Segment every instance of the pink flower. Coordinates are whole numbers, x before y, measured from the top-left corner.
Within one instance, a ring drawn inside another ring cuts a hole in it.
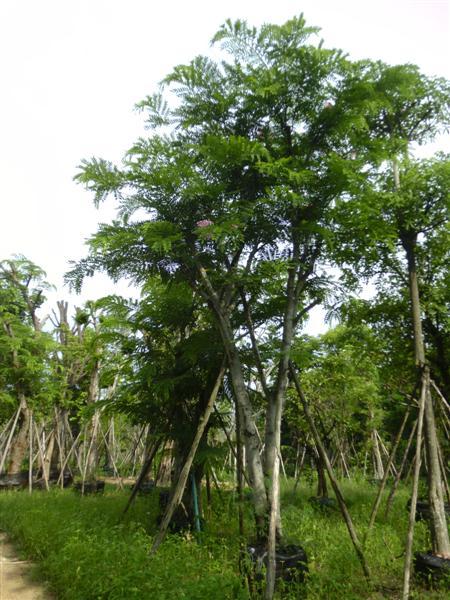
[[[207,226],[213,225],[213,222],[211,220],[205,219],[203,220],[201,220],[196,223],[197,227],[200,228],[209,227]]]

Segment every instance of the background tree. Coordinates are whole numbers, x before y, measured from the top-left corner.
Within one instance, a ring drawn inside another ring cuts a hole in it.
[[[23,257],[0,262],[0,350],[1,356],[0,365],[0,379],[2,386],[0,398],[2,402],[18,413],[17,427],[10,450],[8,471],[11,475],[19,472],[26,455],[28,444],[30,421],[33,409],[43,412],[52,404],[56,391],[50,376],[49,354],[53,346],[51,337],[42,330],[42,323],[38,315],[39,308],[45,300],[44,293],[50,286],[45,280],[45,273],[38,267]]]
[[[340,226],[340,239],[350,256],[359,263],[356,269],[368,275],[381,271],[403,275],[407,282],[412,312],[412,329],[414,336],[415,361],[419,371],[423,373],[427,393],[425,405],[425,442],[427,450],[429,499],[433,516],[430,522],[434,551],[444,556],[450,556],[450,548],[443,504],[442,485],[438,457],[435,421],[423,340],[423,311],[420,298],[421,257],[426,246],[436,251],[436,240],[447,250],[448,241],[444,223],[448,218],[448,160],[442,156],[430,161],[412,161],[409,156],[411,144],[427,142],[448,125],[450,88],[446,80],[426,78],[414,66],[390,67],[379,63],[371,65],[362,64],[359,82],[352,93],[360,95],[366,105],[367,139],[366,146],[374,168],[366,172],[365,183],[361,179],[355,189],[359,190],[349,203],[349,197],[342,199],[339,209],[344,218]],[[350,244],[348,235],[354,223],[353,233]],[[341,254],[341,260],[345,255],[345,249]]]

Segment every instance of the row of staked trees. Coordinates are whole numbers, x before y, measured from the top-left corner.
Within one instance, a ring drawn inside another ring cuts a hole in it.
[[[273,595],[275,543],[281,536],[279,478],[281,457],[292,446],[297,467],[300,445],[308,439],[297,395],[291,391],[294,378],[320,422],[322,441],[346,472],[350,447],[355,458],[366,451],[368,435],[382,477],[378,431],[382,426],[395,436],[407,404],[418,398],[420,431],[424,425],[433,552],[450,558],[450,547],[444,509],[441,421],[435,417],[432,385],[446,398],[450,391],[449,253],[449,208],[450,158],[442,153],[424,161],[414,158],[415,147],[432,140],[449,126],[450,86],[446,79],[426,77],[414,65],[390,66],[378,61],[350,61],[342,52],[315,42],[318,31],[299,16],[282,25],[248,26],[244,21],[226,22],[212,39],[220,51],[220,61],[201,55],[185,65],[178,65],[163,81],[159,91],[138,104],[150,133],[133,144],[119,166],[97,157],[83,162],[76,179],[93,193],[96,205],[111,198],[117,203],[117,219],[101,226],[89,242],[89,255],[72,268],[67,279],[78,290],[85,278],[103,270],[115,281],[124,276],[143,290],[139,303],[113,298],[103,300],[104,319],[111,321],[109,342],[120,356],[120,374],[111,405],[138,423],[150,423],[154,443],[175,442],[176,472],[180,474],[192,449],[192,442],[223,379],[218,401],[232,407],[239,440],[245,449],[244,475],[251,489],[257,539],[270,549],[266,597]],[[313,307],[323,306],[343,324],[316,341],[299,334]],[[91,361],[91,387],[101,364],[117,364],[117,358],[98,356]],[[376,292],[370,302],[354,299],[364,283],[370,282]],[[207,445],[208,428],[220,425],[214,412],[199,442]],[[324,494],[326,461],[320,454],[317,463]],[[198,482],[206,465],[196,461]],[[19,402],[23,393],[19,384],[12,384]]]

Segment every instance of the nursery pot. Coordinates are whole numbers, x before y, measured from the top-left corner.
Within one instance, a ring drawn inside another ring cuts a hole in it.
[[[310,497],[308,501],[311,505],[320,509],[329,510],[336,510],[338,506],[337,502],[334,498],[322,497]]]
[[[84,494],[88,494],[103,493],[105,485],[105,482],[101,480],[97,480],[93,481],[84,481]],[[74,484],[75,490],[83,494],[83,487],[82,482],[78,482]]]
[[[416,578],[423,580],[432,585],[446,581],[447,585],[447,589],[450,589],[450,559],[437,556],[430,551],[426,553],[416,552],[414,556],[414,570]]]
[[[17,473],[11,474],[6,474],[0,475],[0,490],[15,490],[24,488],[28,487],[29,475],[28,471],[22,471]]]
[[[417,500],[416,509],[416,513],[415,520],[417,521],[424,520],[430,520],[430,509],[428,501],[424,500]],[[449,517],[450,515],[450,506],[447,502],[444,505],[446,516]],[[411,499],[409,499],[406,505],[406,508],[409,512],[411,505]]]
[[[276,567],[275,578],[288,582],[294,581],[299,582],[303,582],[308,571],[308,560],[305,550],[299,545],[290,544],[288,545],[281,545],[277,546],[275,555]],[[257,580],[263,579],[265,570],[268,563],[268,555],[267,546],[255,544],[251,544],[247,546],[247,551],[252,565],[252,569]]]

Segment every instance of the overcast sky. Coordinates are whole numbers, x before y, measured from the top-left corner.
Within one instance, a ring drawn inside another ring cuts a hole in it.
[[[211,0],[174,0],[155,2],[148,0],[0,0],[0,165],[1,183],[0,260],[21,253],[46,270],[50,281],[59,288],[54,297],[69,299],[79,305],[83,300],[112,292],[114,287],[100,276],[86,284],[81,298],[69,297],[69,291],[62,288],[62,278],[70,260],[79,259],[85,254],[84,240],[95,231],[98,221],[109,221],[114,215],[113,207],[105,206],[99,211],[93,208],[90,195],[72,181],[82,158],[98,156],[118,162],[136,137],[144,133],[142,117],[133,111],[134,104],[152,91],[175,64],[188,62],[196,54],[208,52],[210,38],[225,19],[243,18],[256,25],[266,22],[281,23],[303,11],[308,24],[320,26],[326,46],[340,47],[353,58],[378,58],[391,64],[416,63],[426,74],[450,77],[449,48],[450,29],[448,0],[228,0],[222,3]],[[450,151],[449,140],[441,139],[436,147]],[[125,285],[116,290],[129,296]],[[312,327],[319,328],[319,320]]]

